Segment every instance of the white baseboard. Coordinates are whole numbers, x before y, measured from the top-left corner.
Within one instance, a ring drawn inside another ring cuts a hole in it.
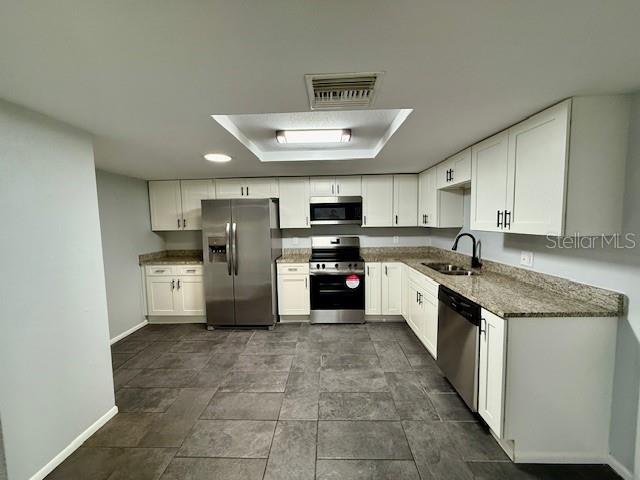
[[[32,476],[29,480],[42,480],[76,450],[92,435],[118,413],[118,407],[114,406],[87,429],[77,437],[41,469]]]
[[[614,457],[611,455],[609,455],[608,460],[608,465],[619,475],[625,480],[633,480],[634,478],[633,473],[625,466],[621,463]]]
[[[520,452],[516,450],[514,453],[514,463],[535,463],[564,464],[607,464],[608,460],[607,456],[600,456],[594,453],[593,455],[587,453],[561,452],[554,451],[550,452]]]
[[[205,316],[191,315],[186,315],[182,316],[148,316],[148,323],[151,324],[206,324],[207,320]]]
[[[144,321],[138,324],[124,332],[118,335],[110,340],[111,345],[119,341],[138,330],[148,324],[148,320],[145,319]]]

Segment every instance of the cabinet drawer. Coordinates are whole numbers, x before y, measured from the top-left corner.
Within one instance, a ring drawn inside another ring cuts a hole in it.
[[[298,264],[282,263],[277,266],[278,270],[278,274],[282,275],[291,274],[309,274],[309,267],[308,263],[302,264]]]
[[[174,271],[175,271],[177,275],[188,276],[201,276],[203,273],[203,265],[185,265],[183,266],[178,266],[174,267]]]
[[[417,271],[412,268],[408,268],[408,280],[413,282],[427,293],[433,296],[438,297],[439,284],[433,280]]]
[[[145,268],[145,272],[147,276],[159,276],[174,275],[175,273],[174,269],[175,267],[171,265],[147,265]]]

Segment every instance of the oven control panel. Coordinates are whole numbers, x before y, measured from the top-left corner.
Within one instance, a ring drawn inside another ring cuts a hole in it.
[[[334,262],[323,260],[325,261],[312,261],[309,263],[310,273],[349,273],[360,274],[364,273],[364,263],[360,261],[344,261]]]

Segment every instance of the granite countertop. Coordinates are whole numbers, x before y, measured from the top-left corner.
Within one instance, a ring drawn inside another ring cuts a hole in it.
[[[287,249],[283,250],[283,254],[275,261],[278,263],[308,263],[310,259],[311,251],[307,249]]]
[[[171,264],[178,265],[196,265],[203,264],[202,254],[202,250],[166,250],[139,255],[139,265],[167,265]]]
[[[360,252],[366,262],[401,262],[448,288],[479,304],[484,308],[502,317],[607,317],[620,316],[623,310],[624,296],[618,293],[574,282],[557,277],[488,261],[484,261],[478,275],[466,276],[445,275],[421,264],[423,262],[447,262],[468,265],[471,257],[431,247],[411,249],[406,248],[364,249]]]

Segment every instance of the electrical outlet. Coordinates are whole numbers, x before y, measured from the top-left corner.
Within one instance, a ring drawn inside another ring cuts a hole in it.
[[[399,242],[399,238],[398,236],[394,236],[393,239],[393,244],[398,244]]]
[[[520,263],[522,266],[531,267],[533,266],[533,263],[534,253],[530,251],[521,251],[521,254]]]
[[[299,243],[299,238],[297,237],[293,237],[292,240],[293,245],[298,245]]]

